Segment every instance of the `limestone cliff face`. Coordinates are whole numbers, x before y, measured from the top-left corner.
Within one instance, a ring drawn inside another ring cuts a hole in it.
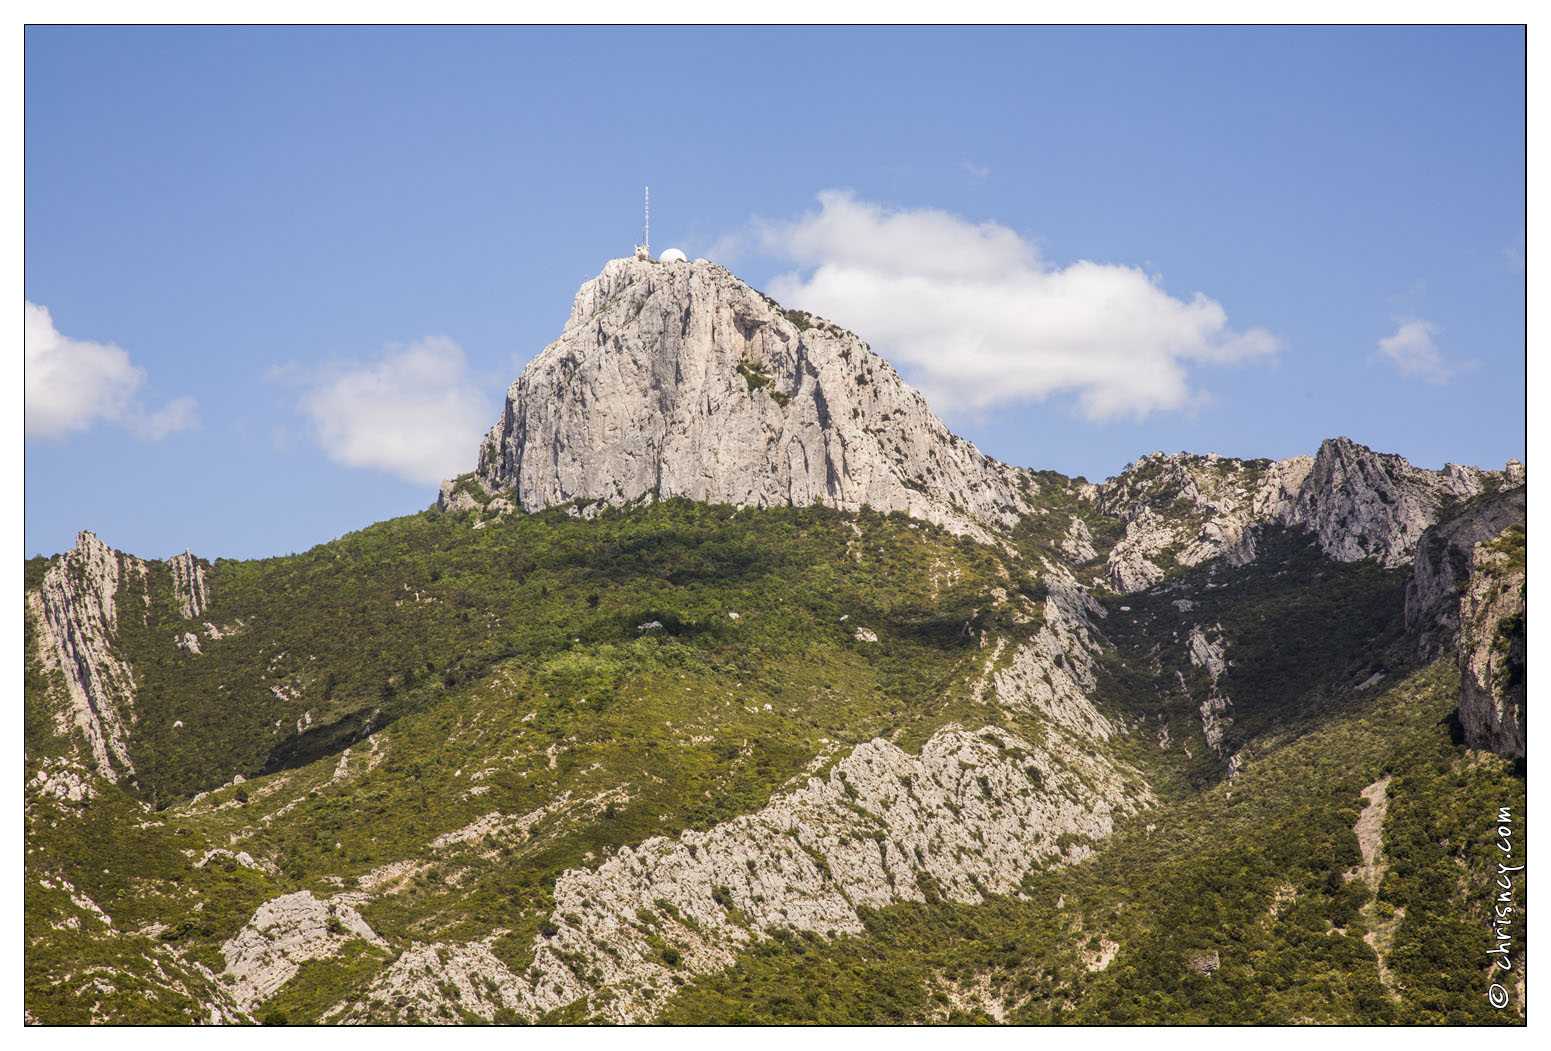
[[[99,775],[113,782],[135,773],[128,751],[128,730],[133,722],[134,680],[131,668],[113,649],[118,627],[120,589],[136,587],[149,605],[145,563],[114,551],[87,530],[78,534],[76,546],[52,563],[39,590],[27,595],[28,608],[37,628],[39,656],[46,670],[60,672],[68,695],[59,711],[56,729],[85,745],[85,757]]]
[[[1169,564],[1188,567],[1221,557],[1239,565],[1254,559],[1253,527],[1291,507],[1313,461],[1306,456],[1274,464],[1268,461],[1244,461],[1212,455],[1152,453],[1099,488],[1096,505],[1102,513],[1117,517],[1126,524],[1126,535],[1110,552],[1106,566],[1111,587],[1120,594],[1146,589],[1163,578]]]
[[[1494,539],[1512,524],[1524,525],[1526,512],[1526,490],[1521,486],[1474,505],[1462,514],[1427,529],[1418,542],[1411,580],[1407,583],[1405,616],[1407,629],[1417,634],[1419,653],[1425,660],[1453,650],[1460,623],[1460,591],[1471,573],[1472,557],[1478,544]]]
[[[174,556],[169,562],[175,592],[185,620],[200,616],[209,606],[210,597],[203,566],[187,549],[183,554]]]
[[[1118,728],[1100,713],[1089,698],[1098,678],[1098,661],[1103,645],[1096,621],[1104,616],[1104,609],[1063,570],[1045,576],[1048,595],[1043,606],[1041,627],[1029,641],[1017,649],[1005,667],[991,675],[996,699],[1006,710],[1023,714],[1038,713],[1079,740],[1106,742]]]
[[[745,506],[825,504],[847,510],[903,511],[983,539],[989,529],[1014,525],[1038,486],[1030,472],[996,462],[948,431],[919,395],[856,336],[820,319],[785,310],[714,263],[619,259],[580,289],[562,336],[533,359],[508,393],[503,414],[481,445],[476,478],[492,490],[510,490],[527,511],[575,501],[620,505],[648,498],[682,497]]]
[[[1371,558],[1391,568],[1410,563],[1422,533],[1457,503],[1523,479],[1523,466],[1512,461],[1504,473],[1448,464],[1441,472],[1416,468],[1397,455],[1376,453],[1344,437],[1324,441],[1315,457],[1244,461],[1216,456],[1150,454],[1099,487],[1096,506],[1126,523],[1126,535],[1107,555],[1109,585],[1120,594],[1142,590],[1160,581],[1171,567],[1191,567],[1219,557],[1238,565],[1254,560],[1256,530],[1269,524],[1311,531],[1327,556],[1343,561]]]
[[[1324,441],[1290,511],[1285,515],[1284,524],[1305,527],[1316,534],[1325,553],[1344,562],[1373,557],[1389,568],[1409,563],[1424,529],[1438,521],[1441,512],[1450,502],[1467,500],[1482,493],[1489,478],[1500,484],[1503,474],[1448,463],[1441,472],[1416,468],[1398,455],[1376,453],[1343,437]]]
[[[1208,745],[1220,756],[1226,755],[1225,740],[1235,720],[1227,713],[1232,707],[1232,701],[1222,689],[1220,681],[1227,670],[1229,663],[1225,656],[1226,648],[1220,625],[1214,625],[1207,630],[1198,625],[1192,627],[1186,644],[1190,662],[1205,671],[1211,683],[1207,697],[1201,701],[1199,708],[1204,736]]]
[[[1526,756],[1526,717],[1525,536],[1522,527],[1509,527],[1497,540],[1475,546],[1459,610],[1459,656],[1461,672],[1459,717],[1468,743],[1514,759]]]
[[[859,339],[829,322],[782,308],[714,263],[619,259],[579,290],[562,336],[534,358],[508,393],[503,414],[483,441],[474,478],[445,484],[438,505],[447,511],[486,506],[470,493],[508,494],[527,511],[560,504],[619,505],[674,496],[753,507],[823,503],[846,510],[904,511],[984,541],[1030,511],[1039,486],[1032,472],[998,463],[948,431],[919,395]],[[1120,594],[1152,587],[1170,570],[1223,557],[1236,564],[1254,560],[1256,529],[1267,524],[1308,529],[1328,556],[1345,561],[1372,558],[1391,568],[1408,563],[1420,537],[1451,505],[1512,482],[1511,474],[1450,465],[1432,472],[1341,438],[1324,441],[1317,455],[1277,461],[1153,453],[1094,491],[1095,506],[1126,524],[1126,535],[1107,555],[1108,583]],[[1085,553],[1081,536],[1071,540],[1074,557]]]

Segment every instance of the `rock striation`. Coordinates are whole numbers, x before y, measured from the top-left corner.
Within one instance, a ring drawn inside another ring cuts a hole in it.
[[[1511,525],[1526,523],[1526,489],[1522,486],[1472,504],[1462,513],[1423,532],[1416,549],[1411,580],[1407,583],[1405,607],[1406,628],[1417,635],[1419,655],[1426,660],[1454,650],[1460,619],[1460,595],[1471,572],[1473,554],[1478,544],[1495,539]]]
[[[114,641],[118,628],[118,603],[121,586],[136,580],[149,601],[144,562],[115,552],[89,531],[82,531],[74,547],[51,564],[38,591],[28,594],[27,605],[36,625],[39,656],[46,671],[61,674],[68,694],[56,727],[61,733],[78,736],[96,773],[112,782],[135,773],[128,751],[128,730],[133,721],[134,679],[131,667],[115,652]]]
[[[1190,663],[1203,670],[1210,679],[1210,688],[1207,696],[1199,705],[1203,734],[1208,745],[1221,757],[1225,752],[1224,740],[1234,721],[1227,713],[1233,702],[1220,687],[1219,681],[1227,670],[1226,646],[1220,625],[1214,625],[1207,630],[1197,625],[1192,627],[1186,645]]]
[[[903,511],[978,538],[1015,524],[1039,486],[1032,472],[998,463],[947,430],[919,394],[861,340],[827,321],[783,308],[714,263],[617,259],[579,290],[562,336],[534,358],[508,392],[503,413],[480,447],[476,477],[488,491],[510,491],[519,506],[529,511],[572,502],[612,506],[675,497],[745,506],[825,504],[847,510]],[[455,487],[443,486],[442,508],[464,506]]]
[[[1097,489],[1097,510],[1126,524],[1126,535],[1109,552],[1106,567],[1111,589],[1123,594],[1142,590],[1162,580],[1169,566],[1191,567],[1219,557],[1240,565],[1253,559],[1255,553],[1253,529],[1288,507],[1313,462],[1306,456],[1274,464],[1268,461],[1243,461],[1210,454],[1199,456],[1186,453],[1170,456],[1157,452],[1144,457]]]
[[[298,973],[302,963],[335,955],[350,939],[360,939],[375,947],[387,946],[342,895],[325,902],[304,889],[264,903],[255,912],[246,927],[222,946],[226,973],[235,980],[231,992],[242,1011],[250,1011],[275,994]]]
[[[1059,546],[1063,554],[1075,565],[1082,565],[1097,558],[1097,552],[1093,545],[1093,536],[1082,519],[1074,515],[1070,519],[1070,524],[1067,532]]]
[[[993,681],[998,702],[1009,711],[1041,714],[1079,740],[1106,741],[1116,732],[1116,726],[1096,709],[1088,695],[1096,687],[1097,659],[1103,642],[1094,621],[1105,616],[1103,608],[1065,573],[1050,573],[1044,578],[1049,592],[1043,607],[1042,625],[1033,637],[1016,651],[1007,666],[994,674]]]
[[[823,937],[864,931],[857,907],[943,898],[969,903],[1015,891],[1032,866],[1077,861],[1113,829],[1115,817],[1136,812],[1152,800],[1102,755],[1066,741],[1058,726],[1039,744],[992,725],[973,731],[951,725],[931,736],[915,756],[880,738],[863,744],[804,787],[775,799],[762,810],[713,827],[627,846],[596,868],[568,870],[556,881],[550,924],[536,936],[533,963],[522,975],[512,973],[481,944],[414,946],[376,979],[365,1001],[343,1012],[344,1021],[376,1020],[372,1008],[411,1001],[419,1018],[456,1017],[445,990],[457,987],[456,1008],[490,1018],[503,1007],[531,1019],[578,1002],[613,1022],[642,1021],[676,988],[675,977],[723,969],[747,944],[778,932],[804,932]]]
[[[1461,674],[1459,717],[1468,744],[1511,758],[1526,757],[1526,627],[1525,616],[1526,558],[1525,534],[1522,526],[1510,526],[1494,541],[1477,544],[1471,556],[1470,572],[1459,604],[1459,658]]]
[[[1219,557],[1237,565],[1255,560],[1257,532],[1268,526],[1294,528],[1312,533],[1327,556],[1344,562],[1370,558],[1392,569],[1410,562],[1422,533],[1461,503],[1523,478],[1523,465],[1511,461],[1504,473],[1448,464],[1439,472],[1414,467],[1398,455],[1377,453],[1344,437],[1324,441],[1315,457],[1301,456],[1279,461],[1230,459],[1213,455],[1151,453],[1099,487],[1095,505],[1102,513],[1119,518],[1126,526],[1125,536],[1108,552],[1106,570],[1111,589],[1125,595],[1157,584],[1171,569],[1196,566]]]
[[[185,619],[192,619],[203,614],[209,606],[209,592],[202,564],[188,550],[170,559],[168,564],[172,574],[174,591]]]
[[[1489,480],[1500,487],[1504,473],[1448,464],[1439,472],[1417,468],[1398,455],[1376,453],[1344,437],[1324,441],[1284,523],[1314,531],[1325,554],[1344,562],[1372,558],[1391,568],[1409,563],[1423,531],[1437,522],[1448,506],[1482,494]]]

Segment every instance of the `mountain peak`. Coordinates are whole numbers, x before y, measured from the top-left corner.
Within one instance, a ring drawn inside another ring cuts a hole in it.
[[[508,392],[503,414],[482,443],[476,477],[490,490],[508,490],[526,510],[576,502],[615,506],[673,497],[757,507],[822,503],[845,510],[903,511],[979,539],[1015,523],[1038,486],[1030,472],[998,463],[950,432],[921,396],[857,336],[824,319],[787,309],[712,262],[615,259],[579,289],[562,336],[534,358]],[[455,506],[450,487],[444,486],[442,507]]]

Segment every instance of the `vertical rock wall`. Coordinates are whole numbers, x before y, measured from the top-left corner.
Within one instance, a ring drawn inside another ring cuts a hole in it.
[[[172,573],[174,589],[185,620],[200,616],[209,606],[209,593],[202,566],[199,561],[187,550],[182,554],[175,556],[168,563]]]
[[[1469,576],[1460,603],[1459,655],[1461,674],[1459,717],[1468,743],[1513,759],[1526,756],[1526,672],[1525,537],[1522,527],[1511,527],[1495,541],[1475,546]]]
[[[40,589],[28,596],[28,607],[37,624],[40,655],[46,667],[60,671],[67,687],[67,706],[61,714],[62,729],[74,730],[84,743],[91,762],[102,777],[115,782],[134,773],[126,737],[133,720],[134,682],[131,668],[114,652],[113,643],[118,627],[118,595],[123,583],[138,580],[141,589],[146,588],[145,565],[134,558],[119,555],[90,532],[79,533],[76,546],[49,566]]]
[[[575,501],[627,504],[642,499],[678,497],[744,506],[825,504],[847,510],[904,511],[985,540],[987,526],[1012,527],[1038,487],[1031,472],[998,463],[947,430],[916,391],[856,336],[820,319],[785,310],[716,264],[620,259],[580,289],[562,337],[535,357],[509,391],[504,412],[481,446],[477,474],[490,490],[511,490],[528,511]]]

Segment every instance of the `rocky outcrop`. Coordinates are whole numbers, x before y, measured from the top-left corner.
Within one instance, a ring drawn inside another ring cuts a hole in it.
[[[1176,531],[1150,508],[1144,507],[1127,522],[1126,535],[1111,550],[1106,563],[1109,585],[1118,593],[1127,594],[1143,590],[1163,579],[1165,571],[1152,557],[1166,552],[1178,539]]]
[[[1095,707],[1088,696],[1096,685],[1097,657],[1102,641],[1093,620],[1104,616],[1103,608],[1064,574],[1051,572],[1044,578],[1049,592],[1043,607],[1043,623],[1033,638],[1017,650],[1008,665],[992,677],[997,699],[1002,708],[1021,713],[1038,713],[1081,740],[1106,741],[1116,729]]]
[[[194,863],[194,868],[202,868],[219,859],[228,859],[233,863],[245,868],[273,873],[278,871],[275,866],[269,863],[256,861],[247,851],[239,851],[235,852],[222,848],[215,848],[206,852],[200,859]]]
[[[675,977],[723,969],[750,942],[777,932],[806,932],[823,937],[863,931],[857,907],[942,898],[968,903],[1015,890],[1030,867],[1074,861],[1091,853],[1091,843],[1111,833],[1114,819],[1149,803],[1126,791],[1124,775],[1090,748],[1049,743],[1065,739],[1058,726],[1039,744],[989,725],[975,732],[951,726],[933,735],[914,756],[879,738],[859,746],[828,773],[758,811],[702,831],[655,838],[621,850],[597,868],[569,870],[554,885],[555,912],[535,940],[533,965],[515,976],[478,944],[415,947],[375,980],[366,1000],[343,1016],[364,1021],[400,997],[416,998],[417,1018],[455,1015],[446,988],[458,987],[457,1007],[488,1017],[504,1007],[530,1019],[581,1000],[590,1012],[618,1022],[642,1021],[676,986]]]
[[[300,891],[263,903],[243,929],[223,945],[221,950],[226,962],[225,972],[236,980],[230,990],[241,1009],[248,1012],[276,993],[295,976],[305,961],[332,956],[352,939],[360,939],[377,947],[387,946],[342,895],[328,901],[319,900],[309,891]]]
[[[1102,484],[1096,501],[1100,512],[1117,517],[1126,525],[1126,536],[1109,552],[1106,568],[1111,589],[1123,594],[1140,591],[1162,580],[1169,568],[1194,566],[1221,557],[1237,565],[1255,558],[1254,529],[1291,504],[1312,460],[1306,456],[1277,463],[1239,460],[1208,454],[1201,456],[1186,453],[1170,456],[1158,452],[1144,457],[1122,474]]]
[[[441,484],[436,506],[443,511],[452,514],[483,511],[491,504],[494,494],[485,481],[476,475],[466,475],[458,478],[444,480]],[[503,498],[498,498],[510,510],[512,505]]]
[[[490,1023],[501,1010],[516,1011],[511,1005],[524,1002],[528,988],[523,978],[513,973],[491,949],[489,940],[464,943],[416,943],[398,957],[374,982],[364,1001],[355,1004],[341,1003],[329,1009],[319,1021],[358,1024],[373,1020],[372,1005],[380,1003],[402,1004],[400,1017],[403,1021],[434,1024],[460,1022],[469,1014]]]
[[[1423,531],[1438,521],[1442,509],[1481,494],[1489,480],[1501,485],[1502,473],[1448,464],[1440,472],[1416,468],[1398,455],[1376,453],[1343,437],[1324,441],[1290,511],[1283,518],[1284,524],[1304,527],[1315,533],[1326,555],[1345,562],[1371,557],[1389,568],[1409,563]]]
[[[1044,731],[1035,741],[991,725],[972,732],[953,725],[936,732],[914,756],[879,738],[858,747],[804,787],[777,797],[763,809],[716,826],[627,847],[598,866],[568,871],[556,882],[553,911],[533,942],[532,966],[515,973],[491,951],[500,930],[477,942],[414,944],[380,975],[360,1002],[339,1004],[325,1017],[350,1022],[406,1020],[455,1022],[471,1014],[493,1020],[500,1011],[531,1019],[568,1006],[621,1023],[647,1019],[686,975],[721,970],[757,939],[800,931],[819,938],[862,931],[858,907],[947,897],[964,903],[1015,890],[1030,868],[1079,860],[1113,829],[1114,820],[1154,802],[1143,780],[1107,757],[1101,745],[1119,730],[1090,701],[1103,639],[1094,623],[1106,614],[1063,567],[1047,565],[1039,629],[1004,662],[1005,638],[991,650],[976,698],[1010,713],[1040,718]],[[512,819],[494,812],[431,843],[443,849],[530,826],[539,814]],[[821,754],[810,769],[831,761]]]
[[[168,564],[172,574],[174,591],[184,618],[189,619],[202,615],[209,606],[209,592],[202,564],[188,550],[170,559]]]
[[[1191,664],[1203,670],[1211,680],[1208,695],[1199,705],[1203,734],[1208,745],[1221,756],[1225,751],[1224,742],[1234,720],[1226,713],[1232,706],[1231,700],[1219,686],[1219,681],[1228,668],[1225,643],[1219,624],[1207,630],[1197,625],[1192,627],[1187,642],[1187,651]]]
[[[1094,547],[1092,534],[1082,519],[1075,515],[1071,517],[1069,529],[1059,546],[1062,552],[1074,565],[1082,565],[1098,557]]]
[[[744,506],[825,504],[847,510],[904,511],[982,540],[1017,523],[1039,488],[1033,473],[994,461],[948,431],[919,395],[857,337],[827,322],[780,307],[715,264],[620,259],[579,290],[562,337],[535,357],[509,391],[503,413],[481,446],[475,475],[445,483],[437,505],[452,512],[484,508],[486,495],[507,491],[526,510],[576,502],[587,508],[678,496]],[[1340,437],[1323,442],[1318,454],[1275,462],[1154,453],[1097,489],[1097,507],[1126,523],[1126,535],[1108,554],[1109,585],[1122,594],[1153,586],[1172,570],[1223,557],[1240,565],[1255,558],[1255,531],[1266,524],[1308,529],[1330,557],[1346,561],[1371,557],[1390,567],[1408,563],[1420,534],[1453,504],[1504,484],[1506,474],[1452,465],[1430,472]],[[1088,533],[1077,519],[1063,550],[1078,563],[1094,556]]]
[[[128,750],[128,730],[133,721],[134,681],[130,666],[116,654],[113,643],[118,629],[118,599],[121,586],[131,581],[146,589],[145,564],[115,552],[87,530],[78,534],[76,546],[50,564],[38,591],[27,594],[28,607],[36,625],[39,656],[46,670],[60,672],[68,693],[59,712],[57,730],[77,736],[97,774],[110,781],[135,774]]]
[[[1454,650],[1459,625],[1460,599],[1464,584],[1470,574],[1473,554],[1478,544],[1494,539],[1512,524],[1524,525],[1526,512],[1526,491],[1522,486],[1472,505],[1463,513],[1424,531],[1417,545],[1411,578],[1406,588],[1405,619],[1407,630],[1416,634],[1420,655],[1426,660]]]
[[[1343,437],[1324,441],[1316,457],[1301,456],[1279,461],[1242,461],[1213,455],[1151,453],[1099,487],[1096,505],[1101,512],[1119,518],[1126,526],[1126,536],[1108,552],[1106,568],[1110,587],[1121,595],[1152,587],[1171,571],[1222,558],[1237,566],[1255,560],[1257,532],[1267,526],[1299,528],[1313,533],[1326,556],[1343,561],[1371,558],[1391,568],[1410,562],[1421,534],[1459,503],[1501,488],[1515,472],[1522,479],[1523,465],[1513,461],[1505,473],[1447,464],[1441,472],[1416,468],[1397,455],[1376,453]]]
[[[1526,628],[1525,624],[1526,538],[1523,526],[1510,526],[1497,540],[1478,544],[1473,551],[1470,572],[1460,603],[1459,657],[1461,674],[1459,717],[1468,744],[1514,759],[1526,756]]]
[[[85,803],[98,794],[92,783],[90,771],[73,759],[49,756],[44,758],[39,769],[27,783],[27,788],[40,797],[52,799],[62,803],[79,804]]]
[[[989,529],[1014,525],[1039,487],[1031,472],[1001,464],[949,432],[920,396],[858,338],[826,321],[782,308],[714,263],[618,259],[580,289],[562,336],[533,359],[508,393],[503,414],[481,445],[476,477],[491,490],[509,490],[526,511],[573,502],[613,505],[673,497],[746,506],[825,504],[847,510],[902,511],[984,539]],[[464,506],[455,487],[445,487],[441,507]]]

